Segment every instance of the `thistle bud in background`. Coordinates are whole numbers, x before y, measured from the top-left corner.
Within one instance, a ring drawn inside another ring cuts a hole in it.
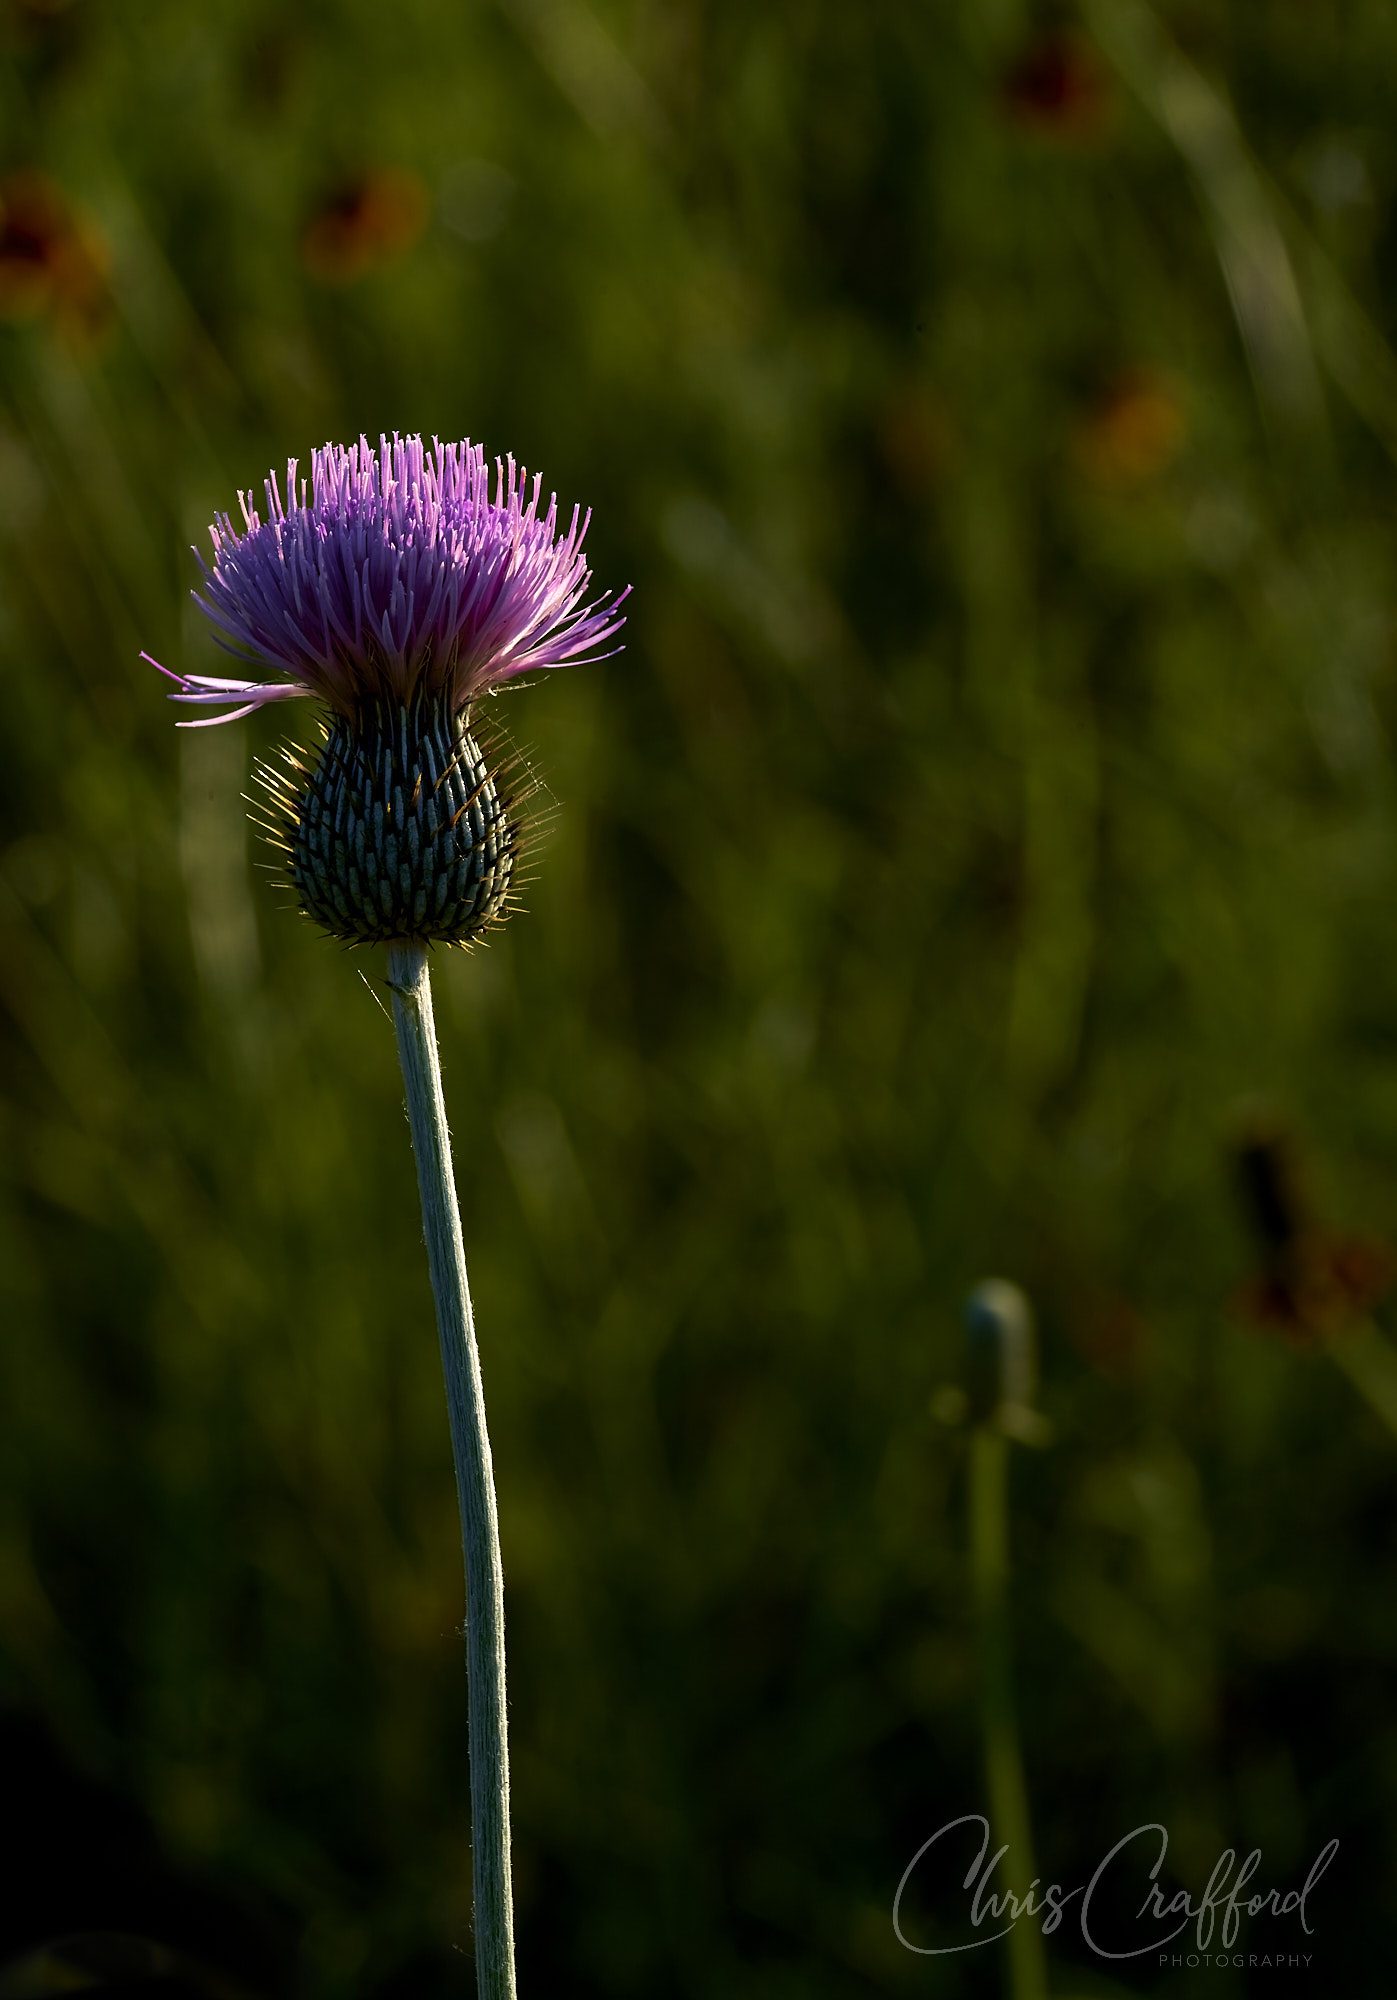
[[[1033,1313],[1028,1298],[1019,1287],[1004,1279],[988,1279],[975,1286],[965,1303],[967,1415],[972,1423],[987,1425],[1026,1441],[1038,1441],[1047,1429],[1034,1407],[1037,1388],[1037,1354]]]
[[[306,915],[347,942],[471,943],[508,911],[523,831],[519,766],[477,719],[478,699],[528,671],[605,658],[624,621],[619,608],[628,592],[587,599],[591,572],[581,550],[590,517],[575,509],[563,529],[554,497],[543,511],[541,486],[510,459],[495,462],[493,483],[480,446],[398,437],[315,451],[308,483],[290,461],[284,495],[273,475],[265,484],[265,515],[240,495],[242,526],[220,514],[196,599],[225,648],[270,670],[270,678],[230,679],[175,673],[172,699],[216,711],[188,726],[233,720],[265,705],[316,696],[328,711],[318,752],[289,747],[257,773],[269,814],[266,827]]]

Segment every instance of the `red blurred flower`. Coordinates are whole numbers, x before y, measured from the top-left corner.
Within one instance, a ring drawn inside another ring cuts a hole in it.
[[[14,322],[48,317],[66,334],[82,338],[100,332],[110,315],[111,300],[108,282],[110,259],[106,244],[90,222],[76,211],[57,184],[35,171],[19,171],[0,180],[0,319]]]
[[[1040,135],[1070,142],[1090,141],[1100,136],[1107,121],[1111,95],[1105,69],[1093,44],[1067,30],[1051,30],[1041,33],[1026,45],[1005,73],[1001,87],[1001,100],[1012,121]]]
[[[1260,1271],[1239,1289],[1234,1302],[1244,1318],[1303,1343],[1327,1339],[1364,1319],[1397,1279],[1397,1257],[1388,1245],[1369,1239],[1339,1235],[1318,1225],[1310,1212],[1293,1143],[1274,1127],[1252,1131],[1235,1148],[1234,1167],[1239,1193],[1259,1253]]]
[[[884,399],[876,418],[876,436],[880,457],[902,492],[909,498],[920,497],[936,484],[954,447],[954,427],[948,406],[925,385],[914,380],[904,380]]]
[[[348,284],[393,261],[416,243],[426,223],[430,199],[420,176],[402,168],[364,171],[334,188],[307,222],[301,238],[301,255],[309,272],[324,283]]]
[[[1116,490],[1142,485],[1166,469],[1176,456],[1187,433],[1187,416],[1181,397],[1168,378],[1149,369],[1135,368],[1122,371],[1105,385],[1077,421],[1072,436],[1072,452],[1080,469],[1095,484]]]

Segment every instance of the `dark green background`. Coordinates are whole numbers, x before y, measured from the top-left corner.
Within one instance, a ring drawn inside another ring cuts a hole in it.
[[[1265,1882],[1296,1883],[1327,1839],[1343,1843],[1313,1910],[1311,1993],[1389,1992],[1397,1753],[1394,1438],[1342,1367],[1343,1332],[1287,1340],[1235,1308],[1257,1260],[1234,1204],[1226,1150],[1254,1105],[1293,1131],[1326,1223],[1382,1242],[1397,1210],[1397,803],[1393,767],[1397,12],[1382,2],[1087,7],[1059,94],[1041,43],[1065,18],[1018,5],[634,0],[194,6],[2,4],[0,170],[46,174],[106,269],[106,303],[77,315],[48,293],[0,327],[0,1020],[3,1024],[0,1622],[6,1952],[75,1930],[163,1938],[259,1994],[435,1998],[470,1988],[461,1592],[445,1414],[381,963],[330,946],[269,893],[239,795],[286,716],[182,735],[139,648],[196,672],[221,669],[187,592],[207,520],[293,453],[387,428],[479,438],[591,506],[598,583],[635,585],[625,653],[499,703],[560,805],[524,915],[484,951],[439,962],[438,1011],[496,1450],[508,1590],[521,1990],[527,1995],[809,2000],[1002,1992],[997,1951],[931,1961],[902,1951],[889,1921],[898,1876],[936,1826],[982,1805],[961,1433],[934,1406],[961,1371],[960,1298],[991,1269],[1035,1295],[1053,1443],[1014,1462],[1018,1679],[1040,1868],[1077,1884],[1128,1828],[1166,1822],[1174,1881],[1198,1888],[1223,1846],[1261,1846]],[[338,284],[306,262],[306,226],[358,176],[415,174],[424,221]],[[1066,1930],[1049,1953],[1054,1993],[1273,1993],[1277,1974],[1105,1965]],[[1253,1951],[1303,1942],[1258,1919]]]

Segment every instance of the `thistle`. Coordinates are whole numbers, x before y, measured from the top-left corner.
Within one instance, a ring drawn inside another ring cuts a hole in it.
[[[311,696],[324,704],[320,748],[309,757],[293,746],[258,768],[270,835],[304,911],[337,939],[389,945],[389,975],[446,1384],[465,1555],[476,1963],[481,2000],[510,2000],[515,1992],[510,1874],[502,1577],[492,1465],[433,1020],[426,947],[475,942],[509,910],[521,840],[518,770],[477,727],[474,704],[518,675],[603,658],[622,626],[621,594],[587,600],[590,572],[581,548],[590,517],[574,509],[567,528],[512,458],[495,464],[493,484],[480,447],[397,438],[315,451],[308,484],[288,464],[285,494],[268,478],[265,519],[243,494],[241,530],[225,512],[211,526],[213,557],[194,596],[224,646],[271,677],[232,679],[177,673],[150,660],[176,684],[171,699],[213,711],[183,726],[228,722],[270,704]]]
[[[591,574],[581,549],[590,517],[576,508],[560,533],[556,498],[540,513],[541,480],[497,459],[493,484],[481,447],[397,438],[315,451],[308,485],[288,463],[285,500],[274,476],[265,484],[266,518],[241,494],[242,530],[224,512],[211,525],[213,563],[198,555],[204,586],[193,595],[225,648],[272,671],[272,678],[238,679],[176,674],[143,655],[176,683],[173,700],[216,711],[183,726],[209,726],[294,697],[318,696],[328,711],[322,750],[309,765],[294,746],[257,771],[271,814],[267,828],[305,911],[333,935],[351,941],[471,942],[506,911],[522,831],[508,761],[486,758],[471,721],[477,699],[528,671],[600,659],[623,623],[620,596],[585,601]]]

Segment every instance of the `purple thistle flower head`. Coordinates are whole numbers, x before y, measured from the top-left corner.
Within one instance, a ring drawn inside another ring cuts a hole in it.
[[[175,674],[174,700],[223,710],[184,727],[229,721],[275,701],[318,695],[337,713],[352,718],[365,702],[405,703],[417,696],[441,696],[452,712],[466,708],[477,695],[530,670],[602,659],[625,623],[619,608],[628,591],[585,601],[591,574],[581,547],[591,516],[575,508],[562,530],[555,496],[541,512],[541,483],[509,459],[495,462],[493,482],[481,446],[396,436],[347,448],[328,444],[313,453],[310,481],[298,480],[298,461],[288,463],[285,500],[274,475],[267,479],[265,517],[241,494],[242,529],[224,512],[212,524],[213,563],[199,556],[204,585],[193,594],[224,648],[273,670],[273,679],[231,679]]]
[[[590,517],[575,510],[562,530],[555,498],[541,512],[541,486],[508,458],[490,474],[479,446],[398,437],[315,451],[308,484],[288,465],[285,500],[273,476],[266,483],[266,519],[241,495],[242,529],[223,513],[212,525],[213,557],[194,596],[225,647],[271,671],[271,678],[230,679],[171,673],[174,700],[221,711],[182,726],[208,726],[293,697],[318,696],[330,709],[321,750],[309,758],[292,747],[258,770],[273,839],[304,911],[334,935],[352,942],[410,940],[470,943],[511,906],[522,834],[520,769],[482,745],[470,714],[475,698],[532,669],[593,661],[614,650],[627,591],[587,600],[590,572],[581,548]]]

